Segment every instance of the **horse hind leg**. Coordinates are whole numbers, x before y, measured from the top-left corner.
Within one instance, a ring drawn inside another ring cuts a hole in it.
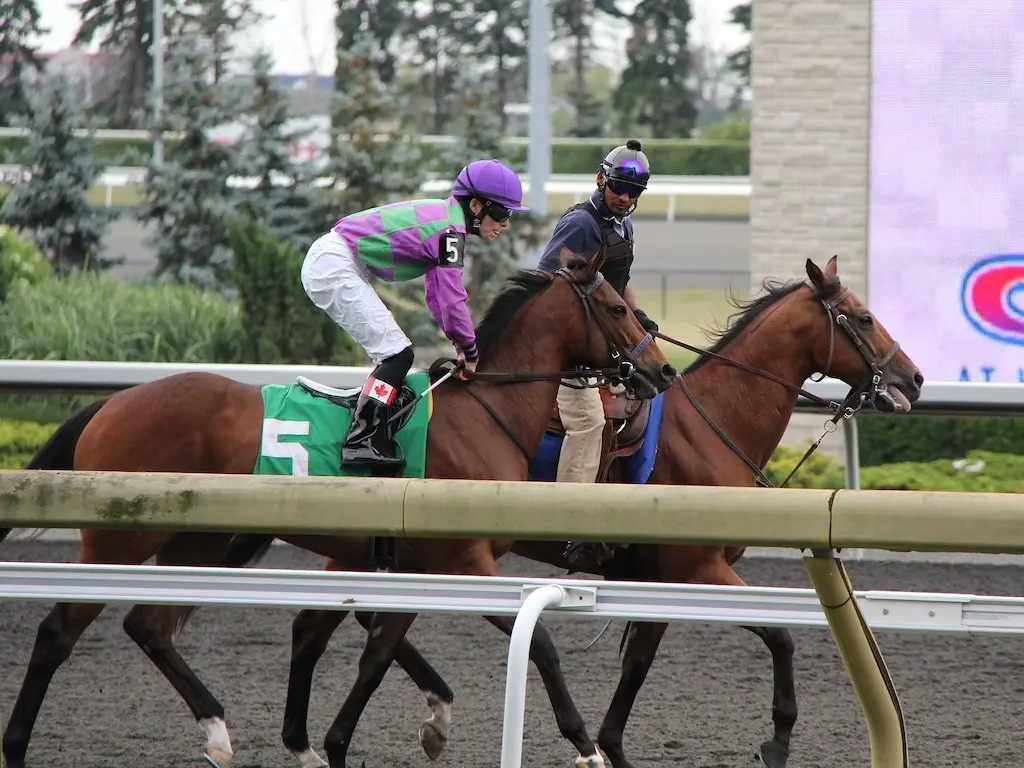
[[[359,719],[370,699],[381,683],[395,657],[396,649],[416,618],[416,614],[378,613],[373,616],[365,647],[359,661],[357,677],[337,716],[326,734],[324,748],[328,756],[330,768],[344,768],[350,743]]]
[[[791,737],[797,718],[797,706],[793,665],[794,643],[789,631],[782,627],[760,627],[747,626],[742,627],[760,637],[771,653],[773,665],[773,690],[772,719],[774,723],[774,739],[763,742],[757,757],[767,768],[785,768],[788,761]]]
[[[292,648],[282,730],[282,743],[298,760],[301,768],[315,768],[328,765],[311,747],[308,731],[308,712],[315,666],[326,650],[328,644],[336,629],[348,615],[348,611],[302,609],[296,616],[292,625]]]
[[[448,684],[407,638],[403,638],[396,647],[395,660],[417,686],[425,697],[431,716],[422,723],[418,731],[418,738],[424,751],[431,760],[438,759],[446,746],[451,724],[451,710],[454,697],[454,693]],[[356,619],[365,630],[370,631],[373,614],[366,612],[356,612]]]
[[[70,656],[78,640],[105,608],[104,604],[80,604],[58,603],[40,623],[28,667],[20,690],[2,738],[2,751],[6,768],[24,768],[27,750],[33,729],[50,683],[59,668]]]
[[[578,753],[575,763],[576,768],[603,768],[604,760],[586,731],[585,723],[572,698],[563,674],[555,645],[545,627],[539,621],[535,626],[529,654],[541,677],[549,698],[558,728],[562,736],[573,744]],[[510,637],[514,626],[514,618],[506,616],[484,616],[486,620]]]
[[[173,638],[182,631],[195,606],[135,605],[123,619],[123,629],[164,676],[186,703],[207,739],[203,755],[209,763],[219,768],[228,768],[235,757],[225,719],[224,707],[199,679],[174,646]],[[181,534],[156,556],[159,565],[187,566],[212,564],[229,539],[227,534]]]

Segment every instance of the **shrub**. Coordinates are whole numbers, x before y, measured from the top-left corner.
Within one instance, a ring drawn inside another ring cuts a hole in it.
[[[216,293],[203,291],[193,286],[162,284],[133,284],[88,273],[74,272],[65,277],[26,287],[15,294],[0,308],[0,356],[7,359],[45,359],[142,362],[242,362],[242,320],[237,304]]]
[[[51,278],[53,273],[52,267],[37,246],[30,240],[19,235],[12,227],[0,226],[0,302],[6,301],[9,294],[28,286],[36,285]]]
[[[45,443],[57,428],[57,424],[38,424],[31,421],[0,421],[0,469],[17,469],[24,468],[38,448]]]
[[[940,459],[924,462],[901,462],[861,468],[861,489],[870,490],[956,491],[1024,493],[1024,456],[1008,453],[999,453],[988,451],[970,451],[964,457],[955,459]],[[846,483],[842,466],[834,459],[826,454],[815,453],[799,470],[787,487],[800,488],[842,488]],[[780,484],[807,449],[780,445],[769,462],[765,472],[775,485]]]
[[[233,279],[239,293],[242,318],[245,356],[248,362],[270,364],[358,365],[362,363],[364,356],[356,343],[325,313],[313,304],[305,293],[300,282],[300,272],[304,254],[291,244],[277,239],[249,217],[241,217],[228,222],[229,243],[234,256]]]

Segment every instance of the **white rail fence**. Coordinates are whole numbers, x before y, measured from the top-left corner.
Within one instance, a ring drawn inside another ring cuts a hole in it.
[[[276,530],[379,532],[428,536],[512,536],[556,538],[588,526],[583,509],[628,538],[686,543],[755,541],[814,550],[804,561],[816,590],[763,587],[734,587],[584,580],[311,571],[33,563],[0,563],[0,597],[15,599],[223,606],[229,605],[374,611],[513,615],[517,617],[509,646],[501,757],[501,768],[520,768],[528,654],[535,624],[545,609],[567,618],[619,619],[831,628],[866,714],[872,739],[872,765],[881,768],[904,766],[891,744],[876,743],[871,731],[885,710],[898,711],[898,699],[868,702],[862,691],[880,691],[886,673],[874,658],[875,670],[866,669],[868,634],[849,614],[856,610],[871,630],[1013,635],[1024,634],[1024,598],[965,594],[859,591],[825,611],[821,606],[827,595],[846,588],[830,548],[867,540],[879,546],[944,551],[1024,552],[1024,527],[1017,521],[1015,500],[999,494],[917,493],[738,488],[587,486],[462,481],[13,471],[0,471],[0,487],[8,501],[0,515],[0,525],[80,525],[188,530]],[[106,513],[108,503],[123,496],[147,499],[137,516],[114,520]],[[627,519],[608,520],[628,497],[636,502]],[[355,500],[340,520],[335,501],[339,493]],[[291,506],[304,510],[282,522],[281,509]],[[480,513],[469,517],[457,510],[469,507]],[[191,504],[181,508],[182,492],[188,492]],[[540,499],[551,497],[552,509],[544,509]]]
[[[500,768],[521,768],[529,652],[535,627],[544,611],[565,619],[586,619],[712,623],[716,624],[830,628],[818,597],[811,588],[740,587],[554,579],[309,571],[284,569],[234,569],[31,563],[0,563],[0,599],[135,604],[217,606],[515,616],[508,650]],[[965,594],[898,592],[871,590],[854,593],[872,630],[949,634],[1024,635],[1024,598]]]
[[[343,388],[361,386],[371,369],[365,367],[112,362],[9,360],[0,362],[0,390],[17,393],[71,392],[84,393],[102,393],[115,391],[174,374],[192,371],[208,371],[254,385],[292,383],[299,375]],[[1024,417],[1024,383],[928,382],[910,416],[932,415],[969,417],[982,416]],[[859,473],[857,417],[844,421],[846,488],[860,489]],[[822,382],[806,381],[803,386],[810,392],[826,399],[841,400],[848,390],[845,384],[835,379],[826,379]],[[891,553],[862,550],[847,552],[850,559],[875,558],[892,558]],[[825,413],[820,407],[801,397],[797,403],[797,411]],[[956,558],[964,561],[993,562],[990,556],[968,556]],[[777,556],[781,553],[754,548],[747,555]],[[945,561],[947,557],[928,554],[914,558]],[[1008,556],[997,559],[1007,562],[1017,562],[1020,558]]]
[[[668,198],[666,221],[674,222],[679,212],[679,203],[687,198],[728,197],[749,199],[751,192],[750,177],[712,176],[662,176],[653,179],[644,194]],[[113,189],[143,184],[147,175],[145,167],[109,166],[98,177],[94,186],[105,189],[105,204],[108,208],[113,204]],[[549,177],[544,189],[547,195],[570,195],[577,203],[593,193],[595,176],[591,174],[556,174]],[[431,179],[421,185],[419,192],[426,195],[445,195],[451,190],[451,179]],[[0,165],[0,183],[14,183],[31,175],[19,165]],[[238,188],[252,188],[259,181],[253,177],[229,176],[227,185]],[[529,194],[531,189],[529,175],[522,174],[524,193]],[[317,186],[326,186],[331,180],[320,177],[313,183]],[[284,183],[284,177],[279,177],[275,183]]]

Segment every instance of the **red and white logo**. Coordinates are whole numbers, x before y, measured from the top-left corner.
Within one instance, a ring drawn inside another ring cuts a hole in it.
[[[394,399],[396,392],[396,388],[386,382],[370,377],[365,384],[361,394],[374,399],[386,405],[390,405]]]

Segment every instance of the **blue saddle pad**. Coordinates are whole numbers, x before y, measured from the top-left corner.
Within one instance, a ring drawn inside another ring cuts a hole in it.
[[[637,452],[630,456],[618,459],[623,482],[641,484],[646,483],[652,471],[656,457],[660,431],[664,393],[659,393],[651,403],[649,419],[641,445]],[[530,467],[529,480],[539,482],[555,482],[563,436],[546,433]]]

